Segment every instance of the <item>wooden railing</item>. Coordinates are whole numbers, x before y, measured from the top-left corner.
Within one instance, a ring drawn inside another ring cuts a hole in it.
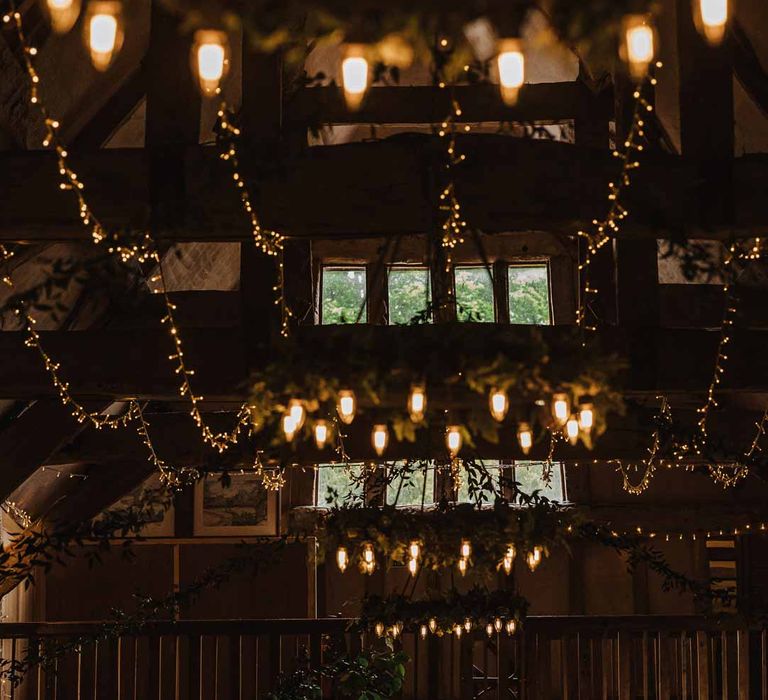
[[[398,643],[410,656],[403,698],[420,698],[500,700],[504,698],[546,699],[559,698],[633,700],[637,698],[768,698],[768,631],[735,618],[629,616],[625,617],[531,617],[519,635],[487,638],[482,631],[456,639],[451,636],[422,640],[407,632]],[[340,649],[353,653],[379,640],[348,632],[348,619],[311,620],[193,621],[158,623],[136,636],[87,642],[60,657],[50,669],[34,668],[18,688],[5,681],[0,689],[3,699],[132,699],[227,700],[264,697],[276,687],[279,675],[306,666],[317,667]],[[99,623],[0,624],[4,660],[22,659],[31,644],[51,648],[58,642],[98,633]]]

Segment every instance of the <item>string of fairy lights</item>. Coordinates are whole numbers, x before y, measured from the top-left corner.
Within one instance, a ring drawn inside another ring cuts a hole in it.
[[[226,432],[215,432],[206,423],[200,407],[203,397],[195,393],[192,386],[193,371],[186,363],[182,339],[174,315],[175,307],[167,291],[160,256],[149,234],[126,242],[118,233],[109,231],[96,216],[85,195],[85,185],[70,164],[66,147],[59,137],[60,123],[52,117],[40,96],[40,79],[33,62],[38,50],[27,41],[21,14],[11,1],[11,11],[3,16],[3,22],[15,27],[30,85],[29,101],[39,109],[46,129],[42,144],[56,153],[61,190],[72,192],[77,201],[80,219],[95,244],[104,244],[110,254],[116,254],[124,262],[153,265],[157,271],[149,280],[164,299],[166,313],[163,319],[174,344],[174,354],[168,355],[180,380],[179,395],[190,402],[190,415],[199,429],[205,443],[222,452],[235,444],[250,421],[248,404],[243,403],[236,415],[234,428]],[[626,17],[621,53],[637,83],[632,123],[622,148],[612,153],[623,162],[620,176],[609,184],[608,210],[604,218],[593,220],[591,229],[578,231],[577,237],[586,241],[586,256],[579,264],[583,282],[576,322],[583,328],[594,328],[585,318],[589,297],[597,293],[589,281],[589,268],[596,253],[617,234],[628,213],[621,199],[631,183],[631,172],[640,166],[636,154],[643,150],[644,116],[654,108],[643,95],[645,81],[654,86],[657,79],[648,73],[656,52],[655,35],[650,16]],[[287,335],[292,314],[284,296],[283,235],[261,226],[251,194],[240,169],[237,146],[240,131],[224,101],[219,108],[221,159],[231,165],[232,177],[251,227],[253,242],[265,255],[278,257],[278,279],[275,303],[281,307],[281,334]],[[163,474],[170,471],[154,450],[140,406],[132,401],[126,414],[115,416],[89,411],[71,396],[69,384],[59,375],[60,367],[43,348],[31,314],[17,309],[29,338],[26,344],[37,349],[63,403],[69,406],[78,422],[88,422],[97,428],[120,428],[135,421],[153,462]],[[446,213],[441,244],[449,251],[462,242],[466,227],[452,177],[452,169],[466,158],[457,148],[458,122],[463,110],[453,95],[450,112],[437,132],[446,142],[448,180],[440,195],[440,210]],[[109,66],[119,50],[122,37],[120,3],[91,2],[88,9],[87,36],[94,65],[102,71]],[[227,34],[213,30],[200,30],[195,37],[193,56],[201,89],[206,96],[218,96],[229,66]],[[517,39],[499,40],[497,70],[502,99],[512,105],[524,80],[524,53]],[[342,62],[343,90],[350,109],[359,106],[368,89],[370,69],[363,53],[349,45]],[[714,374],[698,423],[705,439],[709,409],[717,406],[715,393],[724,373],[731,328],[736,311],[726,283],[726,308]],[[68,31],[77,19],[79,3],[59,3],[48,0],[47,6],[55,31]],[[643,493],[654,473],[659,431],[655,431],[641,483],[632,485],[623,466],[619,461],[626,489],[633,493]],[[699,24],[705,37],[714,44],[721,39],[727,16],[716,22],[700,8]],[[729,476],[727,466],[709,465],[713,477],[725,484],[742,479],[746,468],[741,465]],[[743,260],[759,259],[762,249],[759,237],[748,250],[730,253]],[[758,450],[768,417],[767,407],[747,455]],[[531,439],[530,431],[520,430],[518,439],[524,452]],[[449,448],[461,439],[459,431],[449,429],[446,437]],[[568,438],[580,427],[566,418]],[[14,253],[0,246],[0,259],[7,261]],[[551,432],[550,462],[559,433]],[[257,457],[255,469],[267,474]],[[441,79],[438,87],[448,89],[446,81]],[[110,30],[106,36],[97,35],[106,27]],[[670,409],[665,398],[661,412]],[[4,277],[5,284],[13,285],[9,276]]]

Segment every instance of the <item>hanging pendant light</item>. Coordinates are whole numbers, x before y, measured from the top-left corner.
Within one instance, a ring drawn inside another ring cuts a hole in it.
[[[713,46],[719,45],[723,41],[729,18],[729,0],[693,0],[694,19],[698,30],[709,44]]]
[[[561,392],[553,395],[552,400],[552,414],[558,426],[564,426],[566,423],[570,415],[570,399],[566,393]]]
[[[575,416],[571,416],[566,423],[565,430],[565,434],[567,439],[570,444],[575,446],[577,444],[579,435],[579,422]]]
[[[446,445],[451,457],[456,457],[461,449],[463,441],[461,431],[459,426],[453,425],[446,428]]]
[[[329,436],[328,424],[323,420],[319,420],[315,422],[313,433],[314,431],[314,439],[318,450],[323,450],[327,443]]]
[[[378,456],[382,456],[386,450],[389,440],[389,432],[386,424],[376,424],[373,429],[371,438],[373,447]]]
[[[339,416],[342,422],[346,424],[351,424],[354,419],[356,411],[356,400],[354,392],[350,390],[341,390],[338,394],[338,404],[337,408]]]
[[[285,437],[288,442],[292,441],[297,431],[297,428],[294,417],[289,413],[286,413],[282,419],[282,427]]]
[[[86,42],[90,52],[91,61],[95,69],[102,72],[107,70],[122,47],[123,37],[121,3],[116,0],[97,0],[89,3],[85,24]]]
[[[410,390],[408,401],[408,411],[412,422],[419,423],[424,419],[427,402],[426,390],[424,385],[414,384]]]
[[[509,406],[509,402],[507,394],[505,391],[498,389],[493,389],[489,395],[489,406],[492,417],[499,422],[503,421],[508,411]]]
[[[519,90],[524,85],[525,73],[525,58],[520,39],[504,39],[499,41],[498,47],[497,64],[501,97],[506,105],[513,106],[517,102]]]
[[[337,565],[342,574],[346,569],[348,565],[348,553],[345,547],[339,547],[337,550],[336,557]]]
[[[592,402],[584,402],[580,404],[578,418],[579,428],[583,433],[588,434],[590,433],[594,425],[594,408]]]
[[[514,545],[509,545],[506,551],[502,560],[502,567],[505,573],[505,574],[509,575],[512,571],[516,554],[516,549]]]
[[[365,55],[365,46],[361,44],[346,44],[343,49],[343,57],[341,66],[343,91],[347,106],[350,111],[355,111],[359,109],[368,90],[369,76],[369,65]]]
[[[627,64],[631,78],[638,81],[644,78],[650,65],[654,59],[656,49],[655,44],[655,33],[649,16],[636,14],[626,16],[622,22],[623,34],[623,41],[621,47],[621,57]]]
[[[46,8],[50,21],[52,30],[56,33],[61,34],[68,32],[73,27],[77,20],[80,12],[81,6],[80,0],[46,0]]]
[[[229,41],[225,32],[209,29],[202,29],[195,33],[191,54],[193,73],[197,78],[198,86],[204,97],[212,97],[219,93],[221,85],[228,72],[230,63],[229,56]]]
[[[533,434],[530,425],[527,423],[521,423],[518,427],[517,437],[520,448],[524,455],[527,455],[531,451],[533,443]]]

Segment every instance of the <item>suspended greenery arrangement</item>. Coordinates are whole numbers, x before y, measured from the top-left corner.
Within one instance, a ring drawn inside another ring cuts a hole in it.
[[[413,600],[403,595],[393,595],[385,597],[369,596],[364,599],[357,625],[361,628],[372,631],[380,637],[386,635],[396,637],[406,631],[419,633],[423,639],[430,634],[443,635],[452,633],[460,637],[464,633],[470,634],[477,629],[484,629],[488,636],[501,633],[514,634],[520,627],[527,613],[528,601],[523,597],[510,591],[502,590],[488,591],[479,587],[474,587],[464,594],[454,590],[422,600]]]
[[[274,446],[300,439],[314,439],[320,449],[329,443],[334,418],[350,425],[358,413],[368,414],[375,424],[371,440],[378,455],[385,454],[391,428],[398,441],[416,441],[418,429],[434,425],[446,431],[445,455],[456,456],[464,443],[472,447],[476,436],[497,444],[499,427],[506,421],[517,427],[519,447],[526,453],[549,430],[561,433],[574,444],[579,440],[591,448],[594,439],[605,430],[608,413],[624,411],[618,384],[624,364],[617,356],[601,351],[594,342],[584,346],[577,333],[557,329],[557,342],[550,341],[540,328],[487,327],[479,335],[471,324],[390,328],[360,327],[354,335],[332,327],[309,329],[282,344],[274,361],[251,377],[250,413],[256,431],[264,431]]]

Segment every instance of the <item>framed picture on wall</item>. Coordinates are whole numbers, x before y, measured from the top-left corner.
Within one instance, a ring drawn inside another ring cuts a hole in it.
[[[141,509],[145,508],[147,503],[151,503],[152,507],[148,511],[149,520],[141,529],[138,535],[145,538],[167,538],[174,537],[175,532],[174,528],[175,514],[172,502],[167,508],[163,508],[167,497],[158,474],[153,474],[139,486],[105,509],[104,514],[113,513],[117,511],[133,508]]]
[[[277,492],[268,491],[262,486],[260,478],[253,474],[231,474],[231,481],[229,485],[222,484],[220,475],[210,474],[195,485],[194,535],[227,536],[272,536],[277,534]]]

